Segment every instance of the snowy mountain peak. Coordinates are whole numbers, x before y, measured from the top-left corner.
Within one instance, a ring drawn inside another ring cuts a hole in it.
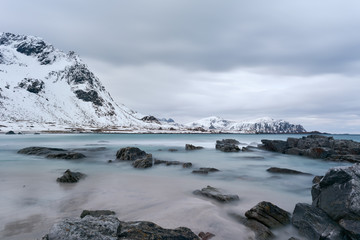
[[[41,123],[50,122],[70,126],[92,126],[96,127],[109,126],[127,126],[145,128],[153,126],[138,119],[135,112],[125,107],[117,105],[98,79],[74,52],[65,53],[55,48],[40,38],[32,36],[17,35],[10,33],[0,33],[0,105],[4,110],[0,112],[0,121],[23,121]]]

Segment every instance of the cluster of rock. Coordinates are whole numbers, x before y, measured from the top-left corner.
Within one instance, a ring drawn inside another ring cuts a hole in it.
[[[156,159],[152,157],[152,154],[148,154],[144,151],[138,148],[134,147],[125,147],[117,151],[116,156],[116,160],[119,161],[128,161],[132,162],[132,166],[135,168],[142,168],[140,169],[150,168],[154,166],[154,165],[165,164],[166,166],[177,165],[182,165],[183,168],[188,168],[192,167],[192,163],[188,162],[171,161],[161,160]]]
[[[60,159],[81,159],[86,157],[84,154],[67,150],[59,148],[38,147],[37,147],[28,147],[22,149],[18,151],[19,154],[34,155],[39,155],[37,156],[43,155],[47,157],[45,158]]]
[[[339,161],[360,162],[360,143],[350,140],[336,140],[332,137],[330,137],[319,135],[308,135],[310,136],[303,137],[299,139],[297,138],[288,138],[287,141],[277,140],[261,140],[263,144],[259,146],[260,148],[271,151],[287,154],[305,156],[318,159],[323,159],[333,161]]]
[[[240,149],[238,145],[240,144],[240,142],[234,139],[225,139],[221,140],[217,140],[216,143],[216,149],[225,152],[236,152],[240,151]]]
[[[121,221],[113,215],[115,212],[104,210],[99,211],[87,211],[86,213],[82,212],[82,218],[69,218],[53,225],[48,234],[47,234],[41,239],[46,240],[86,240],[90,239],[105,240],[117,240],[126,239],[139,240],[148,239],[167,240],[171,239],[188,240],[199,240],[200,238],[188,228],[184,227],[180,227],[175,229],[165,229],[152,222],[142,221],[135,221],[127,222]]]
[[[204,148],[201,146],[195,146],[191,144],[186,144],[185,146],[185,150],[199,150]]]

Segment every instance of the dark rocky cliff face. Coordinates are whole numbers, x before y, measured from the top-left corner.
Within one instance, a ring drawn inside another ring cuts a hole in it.
[[[26,78],[19,83],[19,87],[23,88],[32,93],[38,94],[38,93],[44,89],[44,82],[42,80],[29,78]]]
[[[78,98],[82,100],[87,102],[91,102],[96,105],[98,106],[102,106],[104,101],[98,94],[95,90],[91,90],[87,92],[82,90],[76,90],[75,93],[77,97]]]

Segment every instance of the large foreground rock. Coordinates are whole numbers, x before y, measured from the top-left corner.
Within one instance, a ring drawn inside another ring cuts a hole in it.
[[[226,194],[222,191],[219,189],[209,186],[205,187],[207,188],[203,188],[200,190],[195,190],[192,194],[204,196],[205,197],[216,200],[219,202],[223,203],[227,203],[237,201],[239,200],[239,196],[237,195],[230,194]]]
[[[308,135],[310,136],[303,137],[299,139],[295,138],[288,138],[287,141],[277,140],[268,140],[264,139],[259,147],[267,150],[281,153],[294,155],[305,156],[317,159],[323,159],[333,161],[339,161],[360,162],[360,143],[350,140],[337,140],[332,137],[325,136],[319,135]]]
[[[199,239],[189,228],[181,227],[174,229],[165,229],[151,222],[142,221],[124,222],[121,221],[114,216],[108,216],[102,215],[95,217],[89,215],[82,218],[75,218],[67,219],[53,225],[48,234],[42,240],[86,240],[90,239],[95,240],[119,240],[123,239],[132,240],[142,240],[146,239],[153,240],[168,240],[172,239],[177,240],[197,240]]]
[[[240,142],[234,139],[224,139],[222,140],[217,140],[216,143],[216,149],[220,150],[224,152],[236,152],[240,151],[240,148],[237,146],[241,143]]]
[[[347,239],[343,231],[338,224],[329,217],[325,212],[318,208],[314,206],[308,204],[302,203],[298,203],[295,208],[293,213],[292,222],[294,226],[298,228],[300,233],[309,239],[314,240],[343,240]]]
[[[260,222],[270,228],[276,228],[288,225],[290,222],[290,213],[269,202],[263,201],[262,201],[252,208],[245,213],[246,218],[257,220],[259,222]]]
[[[333,220],[338,221],[344,219],[360,221],[360,164],[356,164],[349,167],[339,167],[330,169],[318,183],[313,185],[312,190],[313,205],[325,211]]]

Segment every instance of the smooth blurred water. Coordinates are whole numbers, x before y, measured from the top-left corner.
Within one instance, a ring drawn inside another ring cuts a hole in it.
[[[301,202],[311,203],[311,190],[313,176],[298,176],[267,173],[266,169],[270,167],[280,167],[289,168],[317,175],[323,175],[330,167],[348,164],[342,163],[330,162],[257,150],[252,152],[225,153],[215,150],[215,141],[227,138],[234,138],[241,142],[241,146],[256,145],[263,139],[277,139],[284,140],[289,137],[301,137],[301,135],[244,135],[226,134],[222,135],[202,134],[43,134],[39,135],[0,135],[0,239],[41,239],[55,222],[67,217],[78,217],[83,209],[107,209],[114,210],[120,220],[148,220],[167,228],[183,226],[189,227],[196,233],[209,231],[216,235],[215,239],[249,239],[253,233],[229,217],[228,213],[242,214],[261,201],[269,201],[292,213],[296,203]],[[136,146],[162,160],[193,162],[193,168],[204,167],[215,167],[222,171],[203,176],[193,175],[190,169],[184,169],[180,166],[156,166],[150,169],[141,170],[132,168],[129,163],[116,162],[109,164],[107,160],[114,160],[117,149],[128,146]],[[32,156],[17,154],[18,149],[30,146],[58,147],[68,149],[76,149],[88,157],[83,160],[65,160],[47,159],[42,156]],[[241,200],[237,203],[224,205],[193,195],[192,191],[208,185],[223,189],[232,194],[238,194]],[[88,175],[85,179],[75,184],[60,184],[55,181],[67,169],[83,172]],[[286,228],[287,233],[278,235],[277,239],[287,239],[297,233],[294,229]],[[338,139],[352,139],[360,142],[360,135],[333,135]],[[185,151],[186,143],[206,147],[202,150],[194,151]],[[175,152],[167,151],[175,148]]]

